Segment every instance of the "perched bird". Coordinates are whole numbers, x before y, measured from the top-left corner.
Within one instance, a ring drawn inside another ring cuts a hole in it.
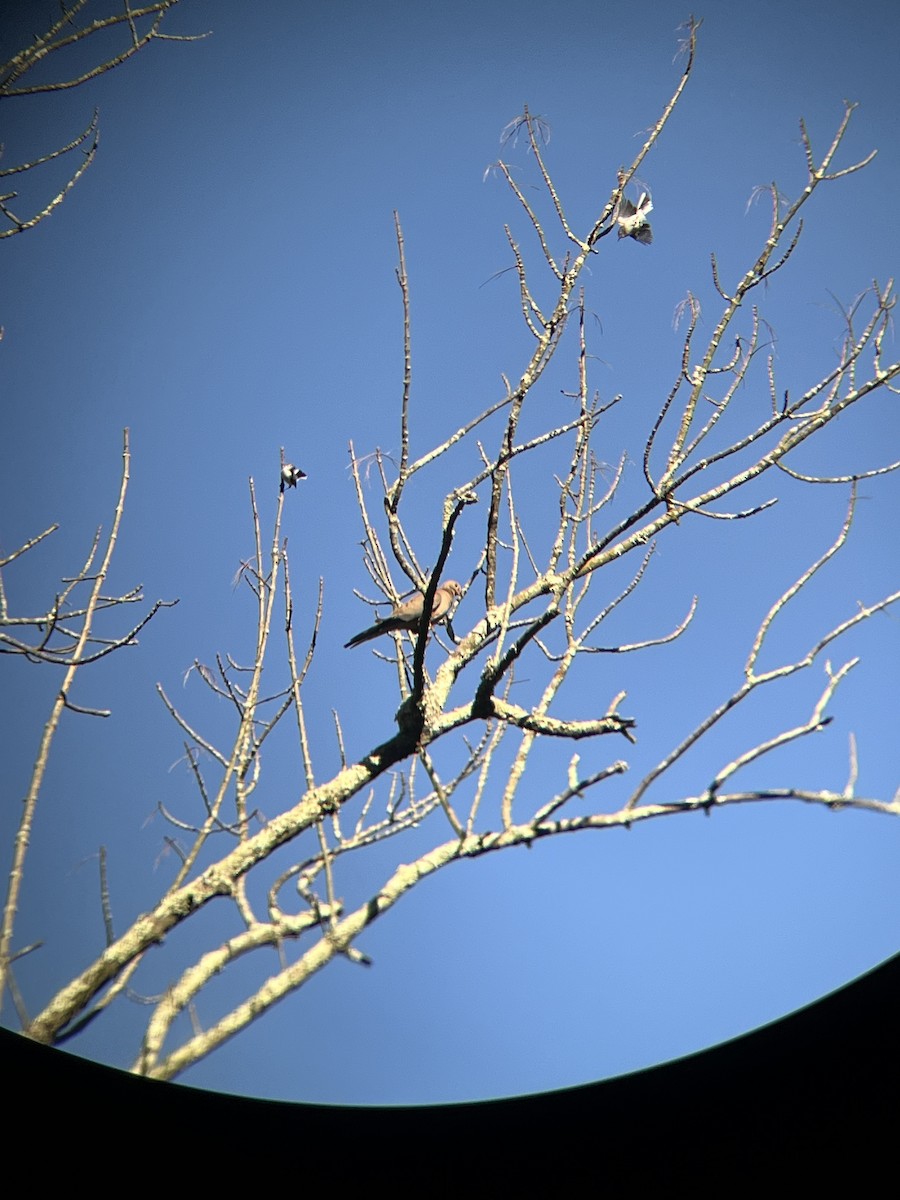
[[[619,239],[629,236],[646,245],[652,244],[652,232],[647,216],[653,208],[652,202],[648,193],[642,191],[636,207],[627,197],[623,196],[619,202],[616,213],[616,220],[619,226],[618,235]]]
[[[285,463],[281,471],[280,491],[283,492],[286,486],[291,487],[296,487],[298,480],[306,478],[306,474],[300,468],[289,463]]]
[[[375,624],[358,634],[345,644],[345,648],[353,647],[386,633],[399,630],[407,630],[412,634],[418,633],[424,606],[424,594],[418,591],[408,600],[396,606],[388,616],[379,620]],[[455,599],[461,596],[463,590],[459,582],[448,580],[438,586],[435,593],[429,624],[433,624],[446,617]]]

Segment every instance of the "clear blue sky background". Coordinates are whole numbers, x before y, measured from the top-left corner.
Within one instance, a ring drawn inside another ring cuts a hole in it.
[[[594,2],[245,4],[186,0],[168,30],[214,33],[197,45],[158,44],[89,88],[2,105],[6,165],[67,142],[100,106],[102,139],[97,161],[49,222],[0,246],[2,433],[0,549],[7,551],[56,520],[61,533],[5,579],[14,606],[37,609],[83,556],[95,526],[110,519],[118,482],[122,427],[132,429],[133,479],[112,587],[182,601],[83,683],[75,700],[115,710],[106,723],[68,715],[52,756],[16,944],[45,939],[17,974],[31,1012],[102,947],[95,854],[106,844],[117,929],[150,905],[171,874],[157,801],[188,817],[195,802],[177,730],[153,692],[157,680],[208,730],[221,721],[186,668],[219,652],[252,658],[253,608],[232,577],[252,549],[246,478],[258,481],[264,522],[273,515],[279,445],[310,474],[285,516],[299,609],[309,615],[323,575],[326,613],[306,696],[320,778],[338,767],[329,713],[340,709],[348,754],[358,756],[392,732],[395,701],[390,671],[366,651],[339,648],[368,618],[351,589],[367,589],[346,448],[397,450],[402,348],[392,209],[403,218],[413,299],[415,448],[421,450],[500,396],[500,372],[518,378],[528,353],[513,274],[485,283],[511,262],[502,227],[509,220],[534,254],[509,190],[483,171],[500,154],[499,131],[527,104],[551,123],[547,160],[576,229],[586,231],[677,82],[676,29],[690,9],[666,0],[641,8]],[[268,1097],[346,1103],[431,1102],[514,1094],[616,1075],[696,1050],[765,1023],[843,984],[898,949],[900,823],[876,816],[773,804],[650,823],[634,830],[562,839],[454,867],[420,887],[362,940],[372,970],[340,962],[181,1080],[199,1086]],[[708,334],[716,312],[707,263],[713,249],[729,282],[751,263],[769,224],[765,205],[745,211],[753,187],[773,180],[792,198],[806,182],[797,121],[803,115],[818,151],[830,142],[847,98],[860,103],[838,165],[880,150],[868,171],[819,192],[793,266],[757,296],[778,337],[780,387],[802,390],[833,361],[842,333],[835,306],[900,270],[900,234],[892,217],[900,184],[900,7],[868,3],[855,18],[837,4],[707,2],[694,80],[642,176],[654,190],[653,248],[607,239],[585,282],[594,312],[592,386],[625,397],[596,444],[609,463],[626,447],[636,461],[680,358],[672,311],[690,288],[704,301]],[[770,603],[834,538],[846,507],[845,489],[814,489],[750,522],[684,524],[663,543],[647,584],[614,629],[626,641],[667,632],[699,591],[702,617],[680,645],[641,660],[595,659],[559,715],[581,716],[625,686],[641,731],[630,777],[594,800],[615,807],[645,769],[737,683],[755,627]],[[859,738],[860,794],[890,799],[898,783],[898,616],[895,610],[856,632],[829,657],[865,656],[833,702],[834,725],[747,776],[745,783],[839,788],[846,781],[848,732]],[[897,586],[897,478],[864,483],[851,543],[788,620],[774,648],[798,657],[817,633]],[[12,827],[56,680],[50,668],[3,663],[4,832]],[[751,741],[806,718],[825,681],[821,663],[701,750],[656,798],[690,794]],[[900,456],[898,398],[887,395],[843,419],[802,468],[863,471]],[[143,1010],[122,1002],[70,1048],[119,1066],[133,1061]],[[267,760],[259,806],[270,816],[296,799],[301,785],[295,750],[287,743]],[[13,4],[0,27],[4,59],[19,48],[53,5]],[[414,527],[425,562],[437,547],[441,495],[459,479],[439,478]],[[454,549],[452,576],[468,576],[482,518]],[[549,404],[573,381],[572,359],[544,385]],[[522,145],[508,152],[526,185],[537,181]],[[352,869],[339,887],[350,904],[366,893]],[[169,980],[151,965],[137,987],[163,989]],[[385,846],[382,868],[413,853],[399,842]],[[475,593],[460,612],[457,632],[479,617]],[[585,767],[609,760],[605,746],[581,750]],[[528,786],[555,792],[559,777],[535,775]],[[422,847],[447,835],[435,826],[421,831]]]

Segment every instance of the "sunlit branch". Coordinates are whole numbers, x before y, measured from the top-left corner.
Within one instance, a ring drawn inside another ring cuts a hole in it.
[[[805,127],[801,126],[807,156],[809,177],[807,185],[799,197],[789,208],[783,219],[779,219],[777,204],[774,208],[773,225],[762,251],[753,266],[743,275],[721,315],[696,373],[695,382],[683,411],[679,428],[670,450],[666,469],[659,483],[660,494],[670,491],[674,475],[684,461],[684,449],[694,417],[703,382],[711,367],[724,335],[748,292],[785,263],[792,252],[800,233],[798,228],[784,257],[770,271],[769,263],[785,231],[821,181],[828,178],[827,169],[844,135],[854,106],[847,104],[843,119],[831,147],[818,168],[812,166],[811,151]],[[859,169],[862,163],[852,169]]]
[[[0,100],[43,93],[63,91],[77,87],[119,66],[141,50],[152,40],[195,41],[209,35],[170,35],[161,33],[160,28],[167,11],[178,4],[180,0],[160,0],[142,8],[132,8],[126,0],[123,11],[95,21],[78,30],[72,18],[85,6],[85,0],[74,0],[45,34],[40,36],[0,67]],[[58,207],[94,160],[99,142],[98,116],[95,110],[92,120],[82,134],[66,145],[30,161],[0,170],[0,178],[28,172],[65,155],[89,142],[82,161],[63,186],[43,208],[29,216],[15,214],[7,203],[18,198],[15,192],[0,195],[0,213],[12,226],[0,232],[0,239],[21,233],[38,225]],[[119,26],[126,26],[130,36],[130,44],[83,73],[50,83],[15,86],[32,68],[47,61],[50,56]],[[149,18],[150,24],[143,33],[139,32],[137,22]]]
[[[402,296],[404,367],[401,406],[401,453],[398,475],[397,491],[393,503],[395,509],[405,480],[409,456],[409,405],[411,381],[411,345],[409,284],[405,256],[405,245],[399,215],[395,209],[394,219],[398,253],[398,265],[396,275]]]
[[[841,680],[857,663],[859,659],[852,659],[831,676],[825,689],[816,704],[809,720],[802,725],[782,732],[740,755],[718,772],[708,787],[708,793],[711,798],[719,791],[723,783],[740,769],[761,758],[773,750],[790,743],[808,734],[819,732],[830,723],[831,718],[823,716],[824,710]]]
[[[854,483],[866,479],[890,473],[900,468],[900,459],[888,465],[866,471],[856,472],[852,474],[835,476],[813,476],[796,471],[780,462],[776,464],[780,470],[799,481],[814,484],[831,484]]]
[[[144,7],[133,9],[126,3],[123,12],[99,19],[84,27],[63,35],[62,30],[71,24],[71,17],[84,5],[84,0],[76,0],[52,28],[0,67],[0,98],[71,89],[103,74],[126,61],[153,39],[173,41],[196,41],[208,37],[208,33],[193,35],[162,35],[159,30],[167,11],[178,4],[180,0],[159,0]],[[51,55],[101,32],[126,23],[131,33],[131,44],[124,50],[78,76],[50,83],[17,88],[12,86],[30,70]],[[145,17],[154,18],[147,32],[139,36],[134,22]]]
[[[523,320],[535,339],[539,339],[541,335],[532,318],[537,318],[538,323],[544,326],[546,322],[528,286],[525,269],[520,250],[508,226],[504,228],[515,259],[516,270],[519,283]]]
[[[0,211],[13,227],[0,231],[0,239],[13,236],[36,226],[54,211],[62,202],[94,160],[99,143],[98,114],[95,109],[91,122],[81,135],[65,146],[34,161],[0,171],[0,177],[30,170],[59,157],[77,148],[90,138],[91,142],[84,154],[83,160],[64,185],[41,210],[29,217],[18,216],[12,212],[7,202],[18,197],[15,192],[0,197]]]
[[[212,904],[241,930],[219,944],[203,942],[167,976],[175,981],[153,1003],[134,1071],[167,1080],[199,1061],[338,958],[365,965],[364,932],[421,882],[451,863],[569,833],[628,828],[637,822],[750,802],[786,800],[900,815],[900,795],[892,803],[856,797],[859,763],[852,738],[846,782],[839,791],[783,787],[726,792],[740,770],[771,765],[774,752],[827,728],[827,707],[856,660],[831,669],[807,716],[775,710],[764,733],[742,740],[728,763],[702,766],[704,787],[673,792],[674,767],[752,694],[811,666],[827,646],[900,599],[895,592],[807,635],[805,653],[761,670],[777,618],[847,543],[855,491],[838,537],[769,607],[751,636],[745,669],[686,735],[676,727],[655,747],[653,722],[619,712],[626,700],[625,677],[603,683],[609,702],[597,698],[597,654],[618,674],[626,654],[658,649],[662,686],[666,687],[665,646],[679,638],[701,612],[697,601],[621,607],[651,582],[655,540],[665,535],[679,554],[693,516],[729,521],[755,517],[778,497],[718,505],[765,474],[816,483],[885,475],[900,462],[853,476],[805,476],[788,464],[793,452],[900,373],[881,359],[894,301],[892,282],[840,308],[843,327],[839,358],[797,400],[779,399],[770,327],[755,306],[742,334],[734,321],[751,290],[788,266],[801,231],[799,210],[831,168],[851,110],[818,167],[803,129],[809,181],[799,200],[783,204],[773,183],[769,236],[730,294],[712,257],[713,282],[724,305],[702,354],[694,352],[701,306],[690,292],[679,310],[686,317],[669,394],[628,410],[642,423],[644,483],[627,473],[628,452],[612,442],[604,416],[622,397],[603,403],[591,382],[587,311],[580,273],[612,230],[622,193],[667,123],[692,70],[699,22],[688,22],[685,72],[631,167],[619,170],[611,198],[598,203],[583,241],[570,230],[563,198],[549,172],[543,121],[526,110],[511,129],[525,131],[543,182],[540,204],[528,200],[505,163],[499,167],[540,248],[506,228],[520,288],[517,302],[531,337],[496,402],[460,401],[459,427],[412,461],[411,294],[403,230],[394,213],[404,349],[399,387],[400,449],[357,457],[351,442],[350,467],[362,528],[360,563],[373,584],[366,604],[395,603],[417,588],[425,597],[416,628],[394,632],[393,648],[369,663],[378,685],[364,684],[368,707],[396,732],[352,760],[337,713],[333,713],[338,770],[326,781],[303,691],[322,632],[322,581],[302,657],[296,645],[298,615],[282,522],[284,490],[265,533],[252,480],[249,501],[254,546],[236,574],[255,599],[254,662],[218,652],[211,667],[194,660],[205,700],[222,701],[231,732],[219,749],[159,691],[185,736],[193,820],[157,805],[171,827],[163,841],[175,878],[152,907],[115,938],[104,863],[101,902],[107,946],[25,1026],[41,1042],[60,1042],[85,1028],[124,988],[147,952]],[[78,648],[78,620],[141,595],[111,597],[98,590],[86,608],[73,589],[102,577],[103,547],[98,534],[85,565],[23,637],[0,586],[0,637],[36,640],[39,654],[66,652],[80,666],[119,644],[94,633]],[[625,785],[623,759],[581,773],[578,750],[612,733],[636,746],[638,729],[649,744],[637,784]],[[269,782],[270,740],[292,705],[297,719],[294,774]],[[243,959],[241,992],[210,1020],[201,1002],[209,983]],[[464,581],[460,606],[444,610],[446,634],[430,622],[437,590],[448,573]],[[616,610],[642,624],[613,645],[589,645]],[[578,381],[541,389],[544,371],[560,350],[571,355]],[[588,677],[587,704],[566,719],[580,674]],[[486,500],[482,534],[462,514],[478,500]],[[557,260],[549,248],[562,230],[570,246]],[[0,563],[1,569],[47,536],[49,529]],[[283,607],[285,642],[270,638]],[[630,580],[614,564],[634,553]],[[133,43],[143,36],[126,8]],[[562,763],[549,785],[544,768]]]
[[[500,161],[497,165],[503,174],[509,186],[527,215],[538,237],[546,262],[557,279],[561,281],[564,273],[558,267],[548,246],[541,224],[533,210],[512,177],[508,167],[504,162]],[[507,236],[512,240],[507,227]]]
[[[651,785],[664,774],[715,725],[759,687],[790,676],[811,666],[823,649],[856,625],[900,600],[900,592],[896,592],[869,606],[861,606],[857,612],[822,635],[802,657],[761,673],[756,672],[756,664],[766,637],[776,617],[844,543],[848,534],[852,513],[852,502],[847,517],[836,540],[823,556],[810,566],[770,609],[762,621],[753,642],[744,671],[744,680],[737,690],[712,712],[646,775],[628,801],[628,807],[635,807]],[[825,695],[828,700],[843,673],[828,688]],[[816,707],[816,721],[821,722],[820,706]]]
[[[599,783],[627,771],[628,765],[620,760],[589,776],[582,778],[577,777],[576,770],[579,759],[575,754],[570,764],[570,785],[561,793],[554,797],[536,812],[531,823],[535,827],[539,826],[573,798],[583,798],[589,789]]]
[[[531,733],[577,740],[586,737],[602,736],[611,733],[621,733],[635,726],[635,720],[614,714],[591,720],[561,720],[549,717],[540,712],[530,712],[518,706],[509,704],[495,697],[491,701],[492,714],[499,719]]]
[[[809,582],[838,552],[845,543],[850,531],[856,503],[856,487],[855,482],[852,486],[846,515],[841,528],[835,540],[821,556],[807,568],[791,586],[774,603],[760,625],[743,671],[749,683],[756,675],[756,665],[766,637],[774,621],[790,601],[794,599]]]
[[[130,455],[129,436],[127,428],[123,435],[122,469],[119,493],[110,530],[98,570],[94,575],[80,632],[42,733],[27,792],[24,798],[13,850],[8,887],[0,930],[0,998],[3,994],[19,901],[24,877],[24,866],[31,839],[37,805],[48,763],[50,752],[62,715],[66,708],[77,708],[70,696],[79,671],[83,665],[84,651],[90,637],[98,605],[118,540],[130,474]],[[93,564],[94,551],[93,546],[79,579],[85,577]]]
[[[686,87],[692,71],[696,47],[697,33],[702,22],[696,21],[692,17],[687,24],[688,34],[686,45],[687,59],[681,78],[672,96],[628,170],[621,170],[618,175],[618,186],[586,239],[586,244],[592,248],[599,238],[611,232],[613,226],[608,223],[620,200],[625,188],[659,138]]]

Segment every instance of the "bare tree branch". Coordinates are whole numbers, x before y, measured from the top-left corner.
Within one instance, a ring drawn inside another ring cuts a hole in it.
[[[122,11],[93,21],[78,29],[75,19],[87,6],[89,0],[71,0],[68,6],[61,4],[62,14],[46,33],[35,37],[33,42],[0,66],[0,101],[23,96],[66,91],[91,81],[121,65],[155,40],[192,42],[207,37],[208,33],[196,35],[170,35],[160,32],[163,19],[181,0],[158,0],[144,7],[132,8],[129,0],[124,0]],[[0,195],[0,214],[9,222],[10,228],[0,229],[0,239],[19,234],[38,225],[58,207],[94,160],[99,144],[98,112],[95,108],[91,121],[82,133],[69,143],[29,161],[0,170],[0,179],[29,172],[82,148],[83,159],[62,186],[43,207],[27,216],[14,213],[8,202],[18,198],[16,191]],[[97,43],[110,31],[117,32],[120,27],[127,29],[129,37],[124,49],[105,58],[88,70],[51,82],[15,86],[30,72],[56,55],[64,58],[67,50],[91,38]]]
[[[159,684],[159,693],[181,732],[190,799],[156,809],[171,826],[163,840],[173,875],[151,908],[115,937],[103,854],[100,895],[106,935],[93,960],[29,1018],[17,1002],[28,1035],[49,1044],[73,1037],[131,990],[147,951],[213,904],[229,913],[237,931],[192,943],[177,961],[165,994],[151,997],[133,1072],[168,1080],[208,1055],[338,958],[368,965],[365,931],[426,879],[455,862],[565,834],[605,830],[738,804],[786,801],[900,816],[900,801],[856,795],[860,763],[851,737],[846,778],[824,790],[786,781],[776,752],[829,730],[829,706],[858,658],[825,665],[825,683],[800,716],[786,703],[769,707],[764,734],[741,734],[746,698],[807,672],[841,638],[900,600],[900,591],[869,600],[810,630],[800,651],[780,649],[776,666],[762,666],[786,611],[843,552],[852,532],[858,478],[876,479],[900,464],[818,476],[797,468],[795,451],[812,442],[841,414],[864,415],[870,396],[896,388],[900,365],[883,357],[895,299],[892,280],[839,307],[841,351],[792,398],[779,381],[766,309],[745,302],[763,281],[773,288],[796,265],[802,213],[818,188],[866,165],[834,166],[854,107],[850,105],[821,160],[801,125],[807,186],[792,203],[771,183],[771,227],[732,284],[710,260],[718,311],[704,346],[699,301],[690,293],[679,308],[685,324],[665,395],[657,396],[640,428],[639,468],[628,476],[628,448],[611,443],[606,415],[627,396],[604,401],[593,387],[583,270],[620,246],[624,192],[668,125],[694,68],[699,21],[686,27],[684,71],[630,167],[610,171],[610,192],[577,233],[549,166],[548,126],[526,108],[505,130],[505,153],[520,140],[538,178],[535,199],[517,183],[514,163],[498,163],[518,221],[505,226],[519,289],[513,315],[525,321],[529,345],[500,394],[474,402],[456,430],[413,459],[421,402],[412,372],[412,299],[403,229],[394,213],[404,357],[398,384],[400,452],[350,453],[350,469],[362,527],[360,600],[373,605],[420,591],[421,608],[372,664],[397,690],[382,712],[396,727],[354,761],[339,713],[333,713],[336,748],[315,745],[317,727],[303,694],[322,644],[324,584],[300,615],[282,529],[284,483],[268,530],[253,482],[248,483],[254,546],[234,577],[256,602],[252,664],[221,651],[185,674],[228,727],[183,714]],[[680,598],[657,589],[652,614],[635,600],[659,572],[658,546],[680,551],[687,536],[730,535],[748,521],[803,491],[800,484],[851,482],[847,512],[833,540],[763,612],[749,640],[742,674],[721,686],[684,733],[680,712],[661,730],[629,704],[622,674],[637,653],[658,664],[660,691],[670,687],[668,649],[705,617],[702,571]],[[157,608],[119,639],[92,632],[98,612],[140,600],[140,588],[113,598],[101,591],[117,535],[128,474],[127,441],[122,489],[111,536],[93,544],[82,569],[38,616],[11,616],[0,576],[0,649],[75,670],[132,642]],[[21,877],[49,740],[42,745],[15,852],[1,947],[9,967]],[[264,772],[263,759],[292,710],[297,743],[290,795]],[[707,764],[697,783],[676,783],[689,752],[727,721],[738,746]],[[243,991],[210,1019],[205,990],[218,975],[240,961]],[[132,52],[149,39],[136,23],[162,16],[125,7]],[[544,372],[556,356],[569,374],[548,405]],[[51,527],[0,562],[6,568],[47,539]],[[611,745],[637,755],[636,782],[624,779],[633,765],[606,752]],[[54,703],[50,727],[73,702],[69,682]],[[439,593],[450,575],[466,584]]]

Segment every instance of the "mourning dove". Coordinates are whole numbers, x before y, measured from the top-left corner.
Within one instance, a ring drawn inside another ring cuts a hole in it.
[[[286,486],[291,487],[296,487],[298,480],[308,477],[300,468],[287,462],[282,468],[281,473],[280,491],[283,492]]]
[[[396,606],[391,613],[354,637],[346,643],[344,648],[348,648],[361,644],[382,634],[399,630],[407,630],[412,634],[418,633],[424,605],[424,594],[418,591],[408,600]],[[459,583],[449,579],[436,588],[430,619],[431,625],[446,617],[455,599],[461,596],[463,589]]]
[[[652,232],[647,216],[653,207],[652,202],[648,193],[642,191],[636,207],[628,198],[623,196],[619,202],[616,212],[616,220],[619,226],[618,235],[619,239],[629,236],[646,245],[652,244]]]

